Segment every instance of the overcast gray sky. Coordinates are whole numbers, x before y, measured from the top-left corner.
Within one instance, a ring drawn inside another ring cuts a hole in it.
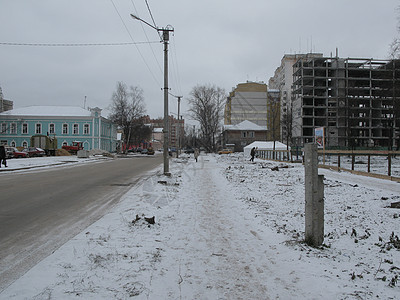
[[[170,24],[175,28],[169,47],[170,86],[172,94],[184,96],[182,110],[186,110],[190,91],[195,85],[214,84],[228,92],[239,83],[249,81],[268,81],[278,66],[284,54],[294,53],[317,52],[330,56],[338,48],[340,57],[360,57],[380,59],[388,59],[388,46],[397,34],[398,0],[245,0],[168,0],[147,0],[157,26],[164,27]],[[144,44],[117,46],[76,46],[72,47],[38,46],[13,46],[0,44],[0,82],[5,98],[13,100],[15,108],[33,105],[70,105],[83,106],[85,97],[87,106],[105,108],[111,103],[111,96],[118,81],[141,87],[144,91],[147,113],[154,118],[163,116],[163,47],[155,30],[130,17],[131,12],[152,23],[145,0],[0,0],[0,43],[102,43],[113,43],[152,42]],[[170,97],[170,112],[177,112],[176,98]]]

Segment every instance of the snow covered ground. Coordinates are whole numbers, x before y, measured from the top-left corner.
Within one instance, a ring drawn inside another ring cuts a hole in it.
[[[325,176],[325,242],[323,247],[316,249],[304,245],[304,169],[302,165],[257,160],[252,164],[240,154],[220,156],[202,154],[196,164],[192,156],[171,160],[170,167],[172,175],[169,179],[161,174],[161,166],[157,173],[130,190],[113,210],[41,262],[0,294],[0,299],[141,299],[400,299],[400,243],[397,237],[400,233],[400,209],[388,208],[391,202],[400,201],[400,184],[392,182],[325,170],[318,171]],[[148,223],[154,215],[156,224]],[[270,170],[278,165],[278,171]]]
[[[77,158],[77,156],[54,156],[50,157],[43,157],[25,158],[11,159],[7,159],[7,167],[1,166],[0,170],[1,174],[8,172],[14,172],[12,173],[21,172],[36,171],[49,168],[63,166],[70,166],[70,165],[86,163],[102,160],[108,158],[101,156],[91,156],[88,158]]]

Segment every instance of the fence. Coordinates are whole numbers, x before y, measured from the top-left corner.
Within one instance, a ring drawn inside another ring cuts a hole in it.
[[[263,159],[271,160],[284,161],[289,161],[293,162],[293,155],[290,150],[257,150],[256,153],[257,157]]]
[[[347,171],[355,174],[368,176],[400,182],[400,160],[398,160],[396,156],[400,156],[400,151],[370,150],[318,150],[319,166],[320,168],[324,168]],[[257,152],[258,158],[277,161],[302,162],[303,154],[303,149],[294,149],[290,150],[258,150]],[[396,168],[394,173],[393,170],[394,166]]]
[[[319,156],[322,161],[321,167],[348,171],[355,174],[371,176],[400,182],[400,177],[393,176],[393,167],[397,167],[399,164],[396,157],[400,155],[400,151],[392,151],[378,150],[380,151],[368,150],[319,150],[318,152]],[[396,175],[400,175],[400,173],[396,171]],[[359,170],[355,170],[357,165]],[[396,159],[395,164],[394,159]]]

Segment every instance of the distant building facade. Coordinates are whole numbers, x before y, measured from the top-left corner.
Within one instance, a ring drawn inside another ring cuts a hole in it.
[[[82,141],[85,150],[98,149],[104,150],[112,152],[116,151],[117,143],[117,125],[113,123],[109,120],[101,116],[101,109],[97,107],[87,110],[79,107],[61,106],[32,106],[7,111],[0,113],[0,143],[18,147],[26,147],[30,145],[30,137],[37,134],[42,134],[57,137],[58,149],[65,145],[69,145],[74,141]]]
[[[240,123],[235,125],[223,125],[222,142],[222,147],[225,148],[228,146],[234,148],[234,152],[242,152],[244,147],[251,143],[255,141],[266,141],[267,135],[267,126],[260,126],[254,123],[247,120],[245,120]]]
[[[244,83],[241,83],[236,86],[229,95],[226,102],[224,114],[224,125],[235,125],[247,120],[260,126],[267,126],[267,85],[262,82],[248,82]]]
[[[13,101],[8,100],[4,99],[3,93],[1,87],[0,88],[0,113],[6,111],[12,110],[13,108]]]
[[[179,148],[179,144],[182,143],[184,135],[184,130],[185,120],[182,118],[178,120],[172,116],[169,116],[169,147]],[[153,129],[153,135],[157,137],[155,139],[161,142],[161,145],[158,142],[157,147],[161,146],[161,149],[163,146],[163,139],[164,135],[162,130],[160,133],[160,129],[164,129],[164,119],[161,118],[157,119],[151,119],[147,115],[146,123],[151,125]],[[185,145],[180,145],[182,147]],[[159,140],[161,137],[161,141]]]

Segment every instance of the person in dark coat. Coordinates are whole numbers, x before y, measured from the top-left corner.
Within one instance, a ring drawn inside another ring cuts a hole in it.
[[[1,169],[1,164],[3,164],[6,168],[7,166],[6,157],[6,153],[4,145],[0,145],[0,167]]]
[[[250,154],[251,156],[250,161],[254,162],[255,152],[255,148],[254,146],[251,150]]]
[[[194,151],[194,157],[197,163],[199,154],[199,149],[196,148]]]

